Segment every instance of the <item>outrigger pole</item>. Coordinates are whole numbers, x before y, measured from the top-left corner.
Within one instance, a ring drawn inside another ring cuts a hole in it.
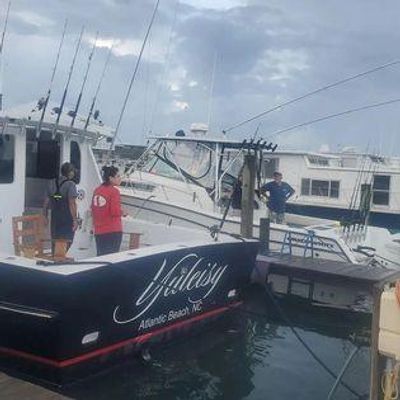
[[[8,4],[5,21],[1,39],[0,46],[0,112],[2,109],[2,101],[3,97],[2,88],[2,55],[5,38],[7,27],[9,15],[9,13],[11,5],[11,0],[8,3]]]
[[[45,116],[45,114],[51,94],[53,84],[56,72],[58,65],[61,52],[65,36],[68,23],[68,19],[66,19],[64,25],[63,31],[58,50],[55,63],[53,69],[51,78],[48,91],[45,99],[43,99],[39,100],[38,106],[42,108],[42,111],[40,119],[37,128],[37,136],[39,136],[41,131],[41,127]]]
[[[75,64],[77,56],[80,46],[81,43],[84,30],[84,26],[83,26],[80,33],[77,43],[77,44],[73,58],[70,68],[66,85],[64,91],[60,106],[58,110],[57,111],[58,115],[57,116],[56,122],[53,129],[53,135],[55,134],[59,124],[60,119],[64,106],[66,97],[71,79]]]
[[[91,106],[86,120],[84,128],[86,130],[89,124],[97,99],[100,90],[105,74],[106,70],[110,60],[114,44],[113,42],[108,52],[106,60],[104,65],[103,70],[98,83],[95,94],[92,100]]]
[[[135,67],[125,98],[120,114],[114,135],[113,135],[109,150],[109,155],[110,155],[116,139],[120,126],[125,110],[131,91],[138,69],[142,56],[146,43],[148,38],[159,6],[160,0],[157,0],[151,19],[150,23],[149,25],[144,39],[142,45]]]
[[[72,118],[70,126],[72,128],[74,124],[79,108],[81,101],[84,88],[86,84],[91,64],[92,60],[95,50],[97,42],[98,36],[98,32],[96,32],[96,34],[94,42],[91,51],[89,55],[88,62],[84,78],[82,84],[75,108],[73,112]]]

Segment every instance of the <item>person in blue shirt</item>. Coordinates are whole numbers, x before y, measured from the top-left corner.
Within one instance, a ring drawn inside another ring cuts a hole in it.
[[[269,191],[269,196],[268,200],[267,205],[269,211],[269,215],[270,221],[280,224],[284,223],[284,217],[286,201],[296,192],[288,183],[282,181],[282,173],[275,171],[273,174],[273,181],[267,183],[261,187],[261,193],[264,194]]]

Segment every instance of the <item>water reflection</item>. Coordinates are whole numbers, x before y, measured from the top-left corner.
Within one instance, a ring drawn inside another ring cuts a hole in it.
[[[61,392],[70,398],[79,399],[227,399],[233,400],[246,399],[288,400],[293,399],[321,400],[327,397],[334,380],[310,354],[294,334],[292,329],[271,306],[262,292],[253,291],[247,300],[244,309],[228,321],[221,322],[209,330],[151,352],[152,358],[147,364],[137,360],[65,388]],[[355,321],[354,316],[347,319],[343,316],[335,318],[324,311],[316,314],[304,309],[286,307],[284,312],[294,322],[296,331],[330,369],[338,373],[355,345],[362,346],[345,374],[344,381],[356,392],[364,396],[368,391],[369,361],[369,350],[364,339],[368,337],[368,320]],[[343,400],[358,398],[347,389],[341,386],[333,398]]]

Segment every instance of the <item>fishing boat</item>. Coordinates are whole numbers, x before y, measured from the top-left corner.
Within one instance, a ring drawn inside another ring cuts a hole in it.
[[[35,103],[2,112],[0,116],[0,293],[0,364],[16,366],[52,381],[62,382],[75,376],[78,371],[92,372],[91,366],[102,366],[121,356],[141,351],[152,344],[185,332],[227,313],[240,304],[240,292],[248,284],[258,248],[258,241],[221,234],[212,238],[208,230],[161,224],[131,213],[123,222],[125,237],[121,252],[100,257],[96,256],[90,213],[92,192],[101,180],[92,150],[93,145],[100,139],[114,136],[114,131],[94,119],[86,126],[86,119],[76,115],[73,128],[68,113],[57,114],[58,110],[49,104],[49,111],[41,122],[41,112]],[[82,222],[68,253],[59,259],[48,253],[52,243],[38,220],[47,185],[58,175],[60,164],[71,161],[78,170],[78,211]]]
[[[276,159],[277,153],[272,151],[275,145],[271,144],[269,149],[253,150],[257,143],[253,141],[237,141],[209,134],[207,126],[203,124],[193,124],[189,134],[183,134],[180,130],[176,135],[153,137],[152,142],[128,173],[121,190],[123,204],[135,215],[141,215],[147,219],[171,226],[175,225],[201,229],[218,225],[232,192],[243,164],[243,157],[247,152],[252,151],[258,154],[258,186],[265,182],[266,159]],[[390,237],[376,228],[361,223],[343,227],[338,221],[288,213],[285,224],[270,224],[270,250],[274,252],[354,263],[396,266],[397,251],[389,246],[392,242]],[[262,198],[254,195],[254,215],[253,236],[260,237],[260,218],[267,218],[267,210]],[[225,220],[222,231],[236,234],[240,232],[240,210],[231,210]],[[293,175],[297,174],[297,169],[293,169],[288,179],[290,183]]]

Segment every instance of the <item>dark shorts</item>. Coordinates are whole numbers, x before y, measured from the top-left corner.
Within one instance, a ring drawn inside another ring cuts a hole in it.
[[[58,239],[63,239],[72,242],[74,237],[73,222],[72,218],[70,214],[66,215],[61,215],[57,214],[52,210],[51,219],[51,236],[53,240]]]
[[[118,252],[122,241],[122,232],[111,232],[113,233],[108,233],[96,235],[95,236],[97,251],[97,256],[99,256]]]

